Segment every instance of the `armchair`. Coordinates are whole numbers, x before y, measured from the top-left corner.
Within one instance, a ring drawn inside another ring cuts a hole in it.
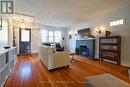
[[[55,48],[51,46],[49,46],[41,45],[40,48],[39,52],[39,56],[41,60],[47,68],[49,70],[51,70],[59,67],[68,66],[69,64],[69,59],[70,61],[69,56],[69,52],[67,51],[57,52]]]

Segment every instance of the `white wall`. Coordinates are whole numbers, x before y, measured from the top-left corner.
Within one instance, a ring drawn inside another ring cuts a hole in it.
[[[66,29],[64,28],[55,27],[49,26],[45,26],[37,25],[42,28],[33,28],[32,25],[33,27],[32,23],[30,24],[31,23],[26,23],[25,27],[26,25],[26,27],[31,29],[31,52],[34,53],[38,53],[39,51],[39,46],[41,43],[41,34],[40,36],[41,32],[40,34],[41,30],[41,29],[54,30],[60,30],[62,33],[62,37],[65,37]],[[19,29],[18,25],[19,27],[21,23],[19,21],[15,21],[16,23],[11,24],[10,22],[9,33],[9,43],[11,47],[13,44],[13,29],[12,25],[16,24],[15,25],[15,32],[16,40],[17,52],[19,55]],[[66,38],[63,42],[63,43],[66,49]]]
[[[3,16],[2,21],[2,28],[0,28],[0,49],[3,49],[3,47],[8,45],[9,41],[8,36],[8,18],[4,18]]]
[[[40,29],[38,28],[36,29],[32,28],[31,35],[31,48],[32,46],[31,50],[32,48],[32,53],[38,53],[39,52],[40,38]]]
[[[40,44],[40,29],[37,29],[31,28],[31,52],[34,53],[38,53],[39,48],[38,48]],[[17,52],[19,55],[19,28],[17,28],[15,29],[16,39]],[[10,35],[9,33],[10,38],[9,36],[10,41],[10,45],[14,44],[13,43],[13,38],[12,40],[13,36],[12,33],[13,35],[12,31],[13,32],[11,28],[10,29]]]
[[[88,28],[88,27],[91,28],[91,34],[96,37],[96,42],[95,46],[96,44],[95,53],[95,58],[98,58],[99,51],[98,47],[99,49],[99,39],[97,39],[101,36],[104,36],[105,34],[105,32],[101,33],[103,34],[99,34],[96,32],[97,26],[100,27],[102,26],[104,28],[104,32],[105,30],[110,30],[112,33],[112,35],[120,35],[122,36],[121,55],[121,64],[125,66],[130,66],[130,58],[129,54],[130,50],[130,33],[129,35],[130,29],[130,11],[129,9],[130,7],[127,7],[111,13],[104,16],[100,17],[90,20],[78,25],[73,27],[67,30],[69,31],[67,32],[72,31],[76,31],[81,29]],[[122,17],[125,21],[126,22],[122,25],[111,27],[109,26],[109,22],[112,21],[120,19],[122,19]],[[76,43],[75,38],[70,40],[70,38],[69,40],[67,36],[68,45],[67,43],[68,50],[69,49],[74,51],[75,49],[75,45]]]

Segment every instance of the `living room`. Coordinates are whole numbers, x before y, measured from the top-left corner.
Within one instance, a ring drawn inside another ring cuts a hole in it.
[[[104,85],[108,87],[130,87],[130,60],[129,55],[130,47],[129,45],[130,41],[129,37],[130,27],[129,23],[130,21],[130,0],[124,0],[123,1],[117,0],[114,1],[110,0],[99,0],[95,1],[87,0],[67,0],[65,1],[61,0],[57,0],[53,1],[49,0],[48,1],[42,0],[38,1],[32,0],[26,1],[28,0],[2,0],[0,6],[1,8],[0,21],[0,76],[1,74],[0,85],[2,87],[65,87],[104,87]]]

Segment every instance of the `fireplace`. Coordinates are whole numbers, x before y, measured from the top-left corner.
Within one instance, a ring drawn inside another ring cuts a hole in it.
[[[89,54],[89,48],[88,50],[87,46],[82,46],[82,44],[79,48],[79,54],[82,55],[87,56],[88,58]]]
[[[95,52],[95,39],[89,39],[87,40],[76,40],[76,54],[79,55],[85,56],[89,58],[94,58]]]

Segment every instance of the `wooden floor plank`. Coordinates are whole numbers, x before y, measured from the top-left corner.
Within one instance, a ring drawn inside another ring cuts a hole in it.
[[[37,55],[31,55],[33,56],[25,55],[27,56],[23,55],[22,56],[18,56],[18,60],[8,79],[5,84],[4,87],[83,87],[84,85],[84,79],[89,76],[97,75],[106,73],[110,73],[110,74],[114,75],[120,79],[121,79],[129,83],[130,83],[130,78],[129,80],[128,75],[127,71],[128,69],[129,68],[120,66],[113,64],[107,63],[102,61],[98,61],[88,60],[88,59],[77,56],[77,57],[76,61],[71,62],[69,67],[64,67],[60,68],[50,71],[48,71],[44,65],[40,60]]]

